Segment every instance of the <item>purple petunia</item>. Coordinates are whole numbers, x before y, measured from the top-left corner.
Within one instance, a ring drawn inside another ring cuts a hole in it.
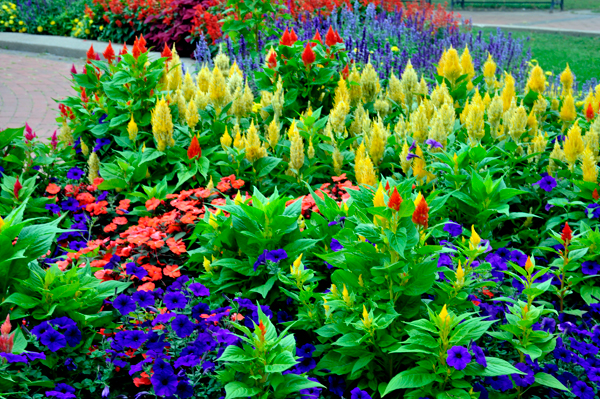
[[[145,307],[152,306],[155,304],[155,300],[153,295],[146,291],[137,291],[132,295],[132,299],[141,307]]]
[[[493,377],[486,377],[485,379],[485,383],[490,385],[492,388],[500,391],[503,392],[513,388],[513,383],[508,376],[495,376]]]
[[[253,266],[255,272],[259,266],[266,264],[267,256],[267,255],[269,252],[269,251],[265,249],[261,255],[260,254],[257,260]]]
[[[135,302],[128,296],[124,294],[120,294],[113,302],[113,307],[119,311],[120,314],[124,316],[134,311],[135,311],[136,307]]]
[[[195,327],[194,323],[190,322],[190,321],[186,315],[179,314],[175,318],[171,323],[171,326],[179,338],[185,338],[189,336],[193,332]]]
[[[342,250],[344,248],[342,244],[336,239],[332,238],[330,245],[330,247],[333,252],[337,252]]]
[[[10,353],[0,353],[0,357],[4,357],[8,363],[28,363],[28,360],[26,356],[18,355]]]
[[[365,391],[360,390],[357,386],[356,388],[355,388],[351,391],[351,395],[350,399],[372,399],[370,395]]]
[[[448,352],[448,356],[446,360],[448,365],[455,368],[457,370],[463,370],[471,360],[471,356],[466,347],[460,346],[453,346]]]
[[[577,381],[572,388],[572,392],[579,398],[584,399],[593,399],[595,395],[594,393],[594,389],[592,388],[582,381]]]
[[[306,344],[299,348],[297,348],[296,355],[303,358],[312,357],[312,355],[315,350],[315,346],[309,343]]]
[[[461,225],[451,220],[449,220],[444,226],[443,230],[448,233],[453,237],[456,237],[462,234],[463,229]]]
[[[186,399],[192,397],[194,394],[194,388],[186,381],[180,381],[177,386],[176,391],[177,396],[181,399]]]
[[[425,143],[433,148],[443,148],[443,145],[437,141],[433,139],[429,139],[425,141]]]
[[[487,361],[484,354],[483,350],[475,343],[473,342],[471,345],[471,349],[474,355],[476,362],[482,366],[483,368],[487,367]]]
[[[97,152],[103,147],[107,145],[110,145],[111,141],[110,139],[106,138],[98,138],[100,139],[96,139],[96,144],[93,150],[93,152]]]
[[[160,372],[156,372],[151,376],[151,381],[155,391],[156,395],[161,396],[171,396],[175,394],[177,390],[178,380],[176,375],[172,373]]]
[[[84,171],[76,167],[72,167],[67,173],[66,176],[68,179],[75,180],[80,180],[84,174]]]
[[[74,198],[70,197],[65,200],[61,202],[61,207],[63,211],[76,211],[80,208],[79,202]]]
[[[266,260],[268,260],[274,263],[278,263],[279,261],[284,260],[288,258],[288,256],[285,250],[281,249],[277,249],[277,250],[270,251],[266,256]]]
[[[51,212],[56,215],[60,214],[61,210],[61,208],[56,204],[46,204],[45,207],[45,209]]]
[[[600,273],[600,265],[598,262],[592,261],[586,261],[582,263],[582,267],[581,269],[583,274],[588,275],[596,275]]]
[[[343,396],[346,388],[346,384],[344,379],[340,376],[336,375],[331,375],[328,377],[329,385],[329,391],[336,395],[341,396]]]
[[[537,182],[532,184],[535,185],[539,185],[540,188],[547,192],[551,192],[557,185],[556,179],[553,177],[549,175],[545,175]]]
[[[43,345],[47,346],[50,351],[55,352],[65,347],[67,343],[65,336],[52,328],[49,329],[41,336],[40,341]]]
[[[211,294],[210,293],[209,289],[202,284],[200,283],[191,283],[188,288],[196,297],[203,296],[208,296]]]
[[[65,338],[67,343],[70,347],[74,347],[78,345],[81,341],[82,335],[79,329],[76,325],[71,325],[66,328],[66,330],[64,333]]]
[[[533,384],[535,380],[534,374],[530,367],[523,363],[517,363],[515,366],[517,369],[527,374],[524,375],[520,374],[512,374],[511,376],[516,385],[522,387],[527,387]]]
[[[180,309],[185,307],[187,303],[187,300],[185,296],[179,292],[168,292],[165,296],[163,301],[168,310]]]
[[[139,265],[137,265],[133,262],[130,262],[126,264],[126,272],[128,275],[132,275],[137,277],[137,278],[141,280],[148,275],[148,274],[147,270],[143,267]],[[107,268],[106,266],[105,264],[105,268]]]

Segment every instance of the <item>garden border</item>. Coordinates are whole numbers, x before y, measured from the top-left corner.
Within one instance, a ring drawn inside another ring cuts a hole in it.
[[[37,35],[24,33],[8,32],[0,32],[0,48],[7,50],[20,51],[34,53],[46,53],[58,56],[72,58],[86,58],[86,54],[92,44],[96,53],[102,54],[108,45],[108,43],[95,40],[77,39],[79,38],[47,35]],[[116,54],[121,49],[122,44],[113,43],[113,48]],[[180,58],[188,66],[196,61],[189,58]],[[156,52],[150,52],[150,57],[158,57],[161,55]]]

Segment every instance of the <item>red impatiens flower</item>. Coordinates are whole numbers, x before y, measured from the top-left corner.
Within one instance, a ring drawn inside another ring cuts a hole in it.
[[[279,44],[280,42],[280,45],[290,46],[293,44],[291,38],[290,34],[287,28],[286,29],[281,38]]]
[[[194,136],[188,149],[187,154],[188,158],[191,160],[195,158],[200,158],[202,153],[201,148],[198,141],[197,136]]]
[[[177,278],[181,276],[181,273],[178,265],[168,265],[163,269],[163,274],[169,277],[173,278]]]
[[[104,227],[104,232],[108,233],[111,232],[115,231],[117,229],[117,225],[114,223],[110,223]]]
[[[53,183],[51,183],[47,186],[46,190],[49,194],[53,194],[54,195],[59,193],[61,189],[59,186]]]
[[[153,198],[146,201],[145,206],[147,210],[152,211],[154,210],[160,205],[161,201],[153,197]]]
[[[20,182],[18,178],[17,178],[13,188],[13,192],[17,200],[19,199],[19,193],[22,188],[22,184]]]
[[[569,225],[568,226],[568,222],[566,222],[564,227],[563,228],[561,236],[561,238],[565,243],[565,248],[568,244],[572,239],[572,231]]]
[[[307,67],[314,63],[316,59],[316,56],[310,45],[310,43],[307,43],[305,48],[302,54],[302,60]]]
[[[403,200],[399,193],[398,192],[396,187],[395,186],[388,202],[388,207],[395,210],[396,211],[398,211],[403,201]]]
[[[112,47],[111,41],[109,41],[109,44],[105,50],[103,54],[104,58],[108,61],[109,64],[112,64],[112,62],[115,58],[115,53]]]
[[[127,218],[123,217],[116,217],[112,220],[112,224],[113,223],[117,225],[126,225],[128,222]]]
[[[182,240],[176,241],[173,237],[169,237],[166,242],[172,252],[178,255],[180,255],[186,252],[187,252],[185,245]]]

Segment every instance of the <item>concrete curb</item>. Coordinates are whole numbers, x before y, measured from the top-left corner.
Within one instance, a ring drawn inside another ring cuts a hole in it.
[[[505,30],[520,31],[539,33],[548,33],[561,34],[573,36],[581,36],[600,37],[600,32],[588,31],[575,30],[554,28],[548,28],[531,26],[515,25],[507,25],[485,24],[472,24],[473,27],[484,28],[500,28]]]
[[[102,54],[108,45],[108,43],[94,40],[78,39],[79,38],[45,35],[36,35],[24,33],[6,32],[0,32],[0,48],[8,50],[36,53],[46,53],[58,56],[72,58],[86,58],[86,54],[92,44],[96,53]],[[123,45],[113,43],[113,48],[116,54],[119,52]],[[196,62],[189,58],[180,58],[188,66]],[[151,57],[159,57],[159,53],[155,52],[150,52]],[[132,46],[127,46],[130,50]]]

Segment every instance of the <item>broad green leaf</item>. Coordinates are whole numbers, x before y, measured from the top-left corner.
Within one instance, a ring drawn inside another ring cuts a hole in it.
[[[430,373],[429,370],[419,366],[402,372],[391,379],[382,397],[393,391],[398,389],[417,388],[427,385],[435,380],[435,375]]]
[[[566,387],[558,380],[553,376],[546,373],[540,372],[535,375],[535,382],[541,385],[560,390],[570,392],[570,390]]]

